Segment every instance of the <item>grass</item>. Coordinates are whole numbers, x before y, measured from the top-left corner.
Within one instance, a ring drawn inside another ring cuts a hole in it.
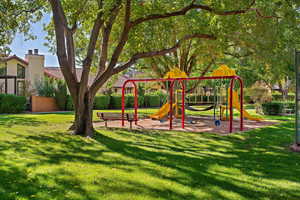
[[[160,199],[175,200],[192,199],[226,199],[230,200],[257,199],[295,200],[300,198],[300,154],[289,152],[288,147],[293,142],[294,134],[293,118],[281,117],[266,117],[270,119],[286,119],[279,125],[227,136],[205,133],[194,133],[163,131],[130,131],[119,129],[98,129],[94,139],[88,139],[70,135],[66,130],[71,123],[74,117],[72,113],[61,113],[59,114],[42,114],[0,115],[0,200],[7,200],[14,199],[21,200],[37,199],[42,200],[50,199],[61,200],[94,200],[98,199],[111,200],[134,200],[141,199],[145,200]]]

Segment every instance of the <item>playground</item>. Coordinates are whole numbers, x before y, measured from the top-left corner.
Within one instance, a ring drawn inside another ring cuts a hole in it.
[[[231,69],[226,65],[220,65],[217,69],[212,72],[210,76],[204,77],[189,77],[178,68],[174,68],[166,74],[163,78],[157,79],[131,79],[126,81],[123,86],[122,99],[122,112],[118,114],[116,113],[98,113],[98,117],[105,122],[95,123],[96,126],[103,127],[108,127],[138,129],[161,130],[170,130],[196,132],[208,132],[225,134],[249,130],[277,124],[273,121],[267,121],[262,118],[256,117],[252,115],[244,108],[243,91],[243,80],[236,74],[235,70]],[[153,113],[147,115],[139,113],[137,85],[141,83],[148,83],[157,82],[162,83],[167,94],[165,102],[162,106]],[[197,83],[211,81],[211,86],[210,90],[211,96],[211,102],[203,102],[203,97],[199,91],[200,87],[194,86],[193,93],[200,96],[200,101],[187,98],[187,86],[191,80]],[[125,105],[125,88],[128,83],[132,83],[135,87],[134,98],[134,108],[132,113],[126,112]],[[234,110],[238,112],[240,116],[234,117]]]
[[[181,128],[181,121],[177,119],[173,121],[173,125],[172,130],[176,131],[191,132],[204,132],[217,133],[227,135],[229,127],[228,128],[228,123],[223,123],[219,126],[215,126],[210,119],[204,119],[199,118],[197,123],[194,124],[190,123],[185,124],[185,128]],[[160,122],[159,120],[145,119],[140,119],[138,124],[133,124],[131,128],[139,130],[169,130],[169,121]],[[261,121],[259,122],[251,120],[244,120],[243,131],[247,131],[259,128],[270,126],[277,124],[277,122],[273,121]],[[125,122],[125,127],[121,126],[120,121],[112,121],[108,123],[108,127],[119,128],[125,128],[130,129],[130,124]],[[240,129],[239,125],[238,120],[233,120],[234,123],[232,133],[240,132]],[[106,123],[102,122],[98,122],[94,124],[97,127],[104,127]]]

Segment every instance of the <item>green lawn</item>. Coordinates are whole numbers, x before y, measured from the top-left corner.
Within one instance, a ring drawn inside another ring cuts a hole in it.
[[[88,139],[70,135],[66,131],[74,116],[70,113],[44,114],[0,115],[0,200],[12,199],[25,200],[29,199],[58,200],[70,199],[75,200],[86,200],[105,199],[109,200],[162,199],[172,200],[215,199],[239,200],[248,199],[296,200],[300,198],[300,154],[289,152],[288,147],[293,142],[294,128],[292,118],[282,117],[277,118],[286,120],[282,124],[252,131],[245,133],[226,136],[204,133],[168,132],[150,131],[144,132],[138,131],[132,132],[119,129],[98,129],[94,139]]]

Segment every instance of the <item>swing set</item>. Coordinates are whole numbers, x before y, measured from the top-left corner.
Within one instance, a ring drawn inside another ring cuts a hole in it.
[[[215,126],[221,125],[222,121],[228,121],[229,125],[229,133],[233,133],[233,108],[236,108],[240,113],[239,130],[243,131],[244,122],[243,120],[245,115],[250,116],[243,108],[243,82],[241,78],[235,74],[234,70],[229,69],[228,67],[223,65],[213,72],[211,76],[203,77],[188,77],[177,69],[172,73],[178,72],[180,76],[168,76],[164,78],[152,79],[130,79],[124,82],[122,90],[122,107],[121,124],[124,128],[126,119],[125,106],[125,89],[127,84],[132,83],[134,87],[134,111],[133,115],[135,124],[138,125],[139,118],[138,113],[138,92],[137,84],[142,83],[159,82],[168,85],[168,101],[155,113],[148,117],[154,120],[162,120],[164,119],[169,121],[169,130],[173,129],[174,119],[179,119],[181,122],[181,128],[184,129],[186,123],[197,123],[198,120],[202,120],[197,116],[187,115],[186,110],[194,112],[205,112],[213,109],[213,119]],[[215,88],[214,89],[214,94],[211,102],[196,102],[197,104],[210,105],[201,109],[193,107],[189,98],[187,98],[186,91],[186,84],[192,81],[210,81],[214,81]],[[222,90],[225,90],[227,101],[223,102],[222,96],[217,94]],[[238,94],[234,89],[235,85],[239,85],[240,95],[238,98]],[[226,116],[224,116],[225,110],[226,112]],[[228,93],[226,88],[226,87],[228,87]],[[216,114],[219,113],[219,116]]]

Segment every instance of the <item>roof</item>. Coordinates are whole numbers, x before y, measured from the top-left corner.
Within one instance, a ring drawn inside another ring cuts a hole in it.
[[[122,88],[125,81],[129,80],[130,78],[128,76],[122,75],[124,76],[120,76],[116,82],[114,83],[112,87],[115,88]],[[132,82],[130,82],[126,84],[126,88],[134,88],[134,86]]]
[[[28,61],[25,60],[15,55],[11,56],[0,58],[1,61],[6,61],[13,60],[13,59],[17,60],[22,63],[26,65],[28,65]]]
[[[63,79],[64,79],[63,75],[60,68],[58,67],[45,67],[44,70],[44,74],[49,77],[62,80]],[[116,82],[112,87],[115,88],[122,88],[125,81],[129,79],[129,77],[127,76],[120,76],[118,80]],[[96,76],[95,75],[95,74],[90,73],[89,78],[88,85],[91,86]],[[79,80],[81,79],[82,69],[83,68],[76,68],[76,73],[78,81]],[[132,88],[134,87],[132,83],[131,82],[126,85],[126,88]]]
[[[63,75],[60,68],[58,67],[45,67],[44,70],[44,74],[49,77],[57,79],[62,79],[60,80],[64,79]],[[81,79],[82,69],[83,68],[76,68],[76,73],[78,81],[79,80]],[[95,78],[95,75],[94,74],[90,74],[89,77],[88,85],[92,85],[93,82]]]

